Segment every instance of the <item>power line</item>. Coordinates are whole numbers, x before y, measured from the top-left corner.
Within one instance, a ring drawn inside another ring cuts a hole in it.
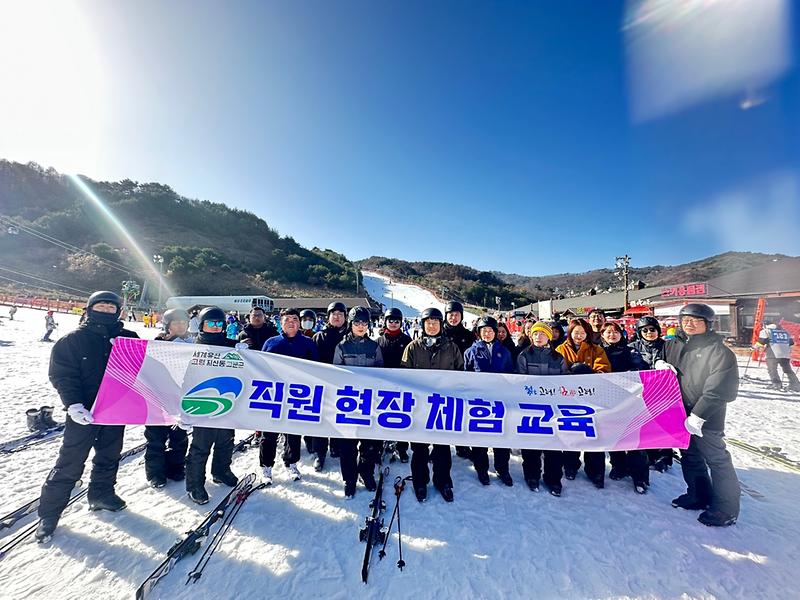
[[[0,270],[8,272],[18,276],[26,277],[40,281],[55,286],[64,288],[68,290],[76,291],[85,294],[91,294],[88,291],[72,287],[27,273],[7,268],[0,266]]]
[[[57,246],[69,252],[93,256],[103,263],[112,268],[116,269],[130,275],[132,270],[124,265],[98,255],[90,251],[85,250],[54,237],[21,224],[7,217],[0,216],[0,223],[9,224],[30,235]]]
[[[15,283],[24,287],[41,290],[51,293],[59,293],[59,290],[54,290],[50,288],[47,288],[29,283],[20,281],[15,279],[0,275],[0,280],[6,280]]]

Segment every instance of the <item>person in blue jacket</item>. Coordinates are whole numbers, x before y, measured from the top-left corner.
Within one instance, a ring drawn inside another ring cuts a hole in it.
[[[499,373],[514,373],[514,367],[511,352],[497,338],[498,324],[497,320],[489,316],[484,316],[478,322],[476,326],[479,337],[464,353],[464,371]],[[508,486],[513,486],[513,481],[509,469],[510,449],[506,448],[493,448],[495,471],[501,482]],[[490,481],[488,473],[488,447],[472,447],[470,454],[480,482],[484,485],[489,485]]]

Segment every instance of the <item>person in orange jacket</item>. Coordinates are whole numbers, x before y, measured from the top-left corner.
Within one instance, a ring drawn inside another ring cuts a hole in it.
[[[601,373],[611,373],[611,365],[603,348],[591,342],[592,327],[583,319],[575,319],[569,325],[566,340],[555,350],[563,356],[569,373],[576,374]],[[587,476],[598,489],[604,488],[605,470],[605,452],[584,452],[584,470]],[[564,451],[564,469],[565,477],[569,480],[574,480],[581,465],[580,452],[572,451]]]

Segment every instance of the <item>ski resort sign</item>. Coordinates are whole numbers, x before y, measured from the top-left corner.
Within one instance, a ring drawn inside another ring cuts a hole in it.
[[[684,427],[685,414],[677,380],[672,371],[656,371],[540,377],[523,375],[335,366],[251,350],[237,351],[235,357],[216,347],[117,337],[93,410],[95,424],[174,425],[177,420],[203,427],[257,430],[327,437],[409,441],[474,446],[590,451],[688,447],[689,434]],[[212,358],[198,361],[198,353]]]

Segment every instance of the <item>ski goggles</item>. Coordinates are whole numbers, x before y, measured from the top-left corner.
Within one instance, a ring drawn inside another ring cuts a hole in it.
[[[388,318],[387,323],[396,324],[400,324],[401,322],[401,320],[397,319],[389,319]]]
[[[210,327],[222,327],[225,325],[225,321],[205,321],[205,325],[209,326]]]
[[[657,333],[658,330],[654,327],[650,326],[642,328],[639,330],[644,333]]]
[[[357,326],[363,326],[365,327],[369,325],[369,323],[365,321],[354,321],[353,320],[352,325]]]

